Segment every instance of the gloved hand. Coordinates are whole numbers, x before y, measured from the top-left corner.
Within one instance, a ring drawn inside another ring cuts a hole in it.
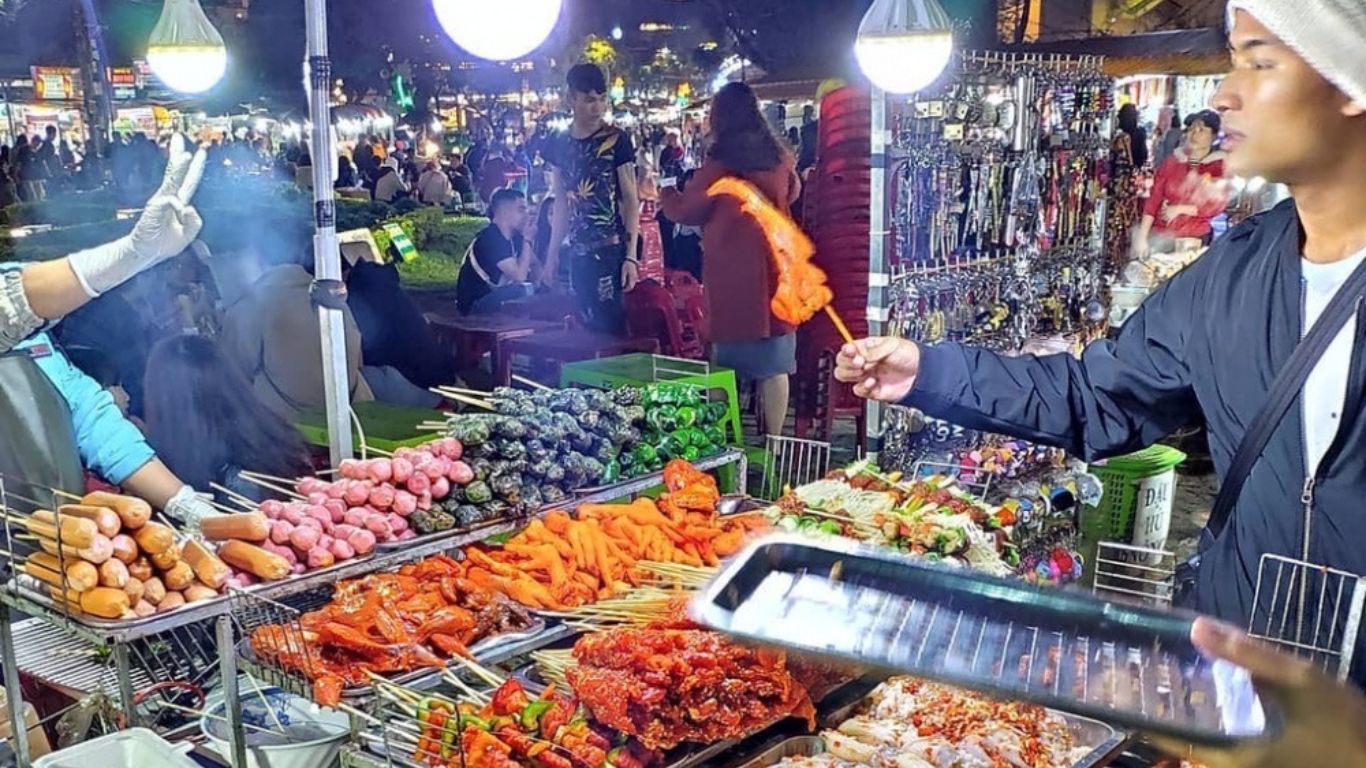
[[[203,519],[224,514],[210,504],[207,496],[196,492],[190,485],[184,485],[166,504],[165,510],[171,517],[180,521],[185,532],[197,539],[200,535],[200,524]]]
[[[190,204],[204,172],[206,153],[202,147],[192,155],[187,151],[184,138],[178,134],[172,137],[166,173],[161,186],[148,201],[139,220],[130,234],[116,241],[71,255],[69,262],[82,287],[91,298],[97,297],[144,270],[182,252],[197,236],[203,223],[199,214]]]

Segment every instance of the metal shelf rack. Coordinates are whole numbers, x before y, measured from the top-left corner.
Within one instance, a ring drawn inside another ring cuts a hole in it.
[[[14,732],[25,732],[19,670],[31,671],[40,678],[70,687],[80,685],[117,686],[119,703],[132,722],[136,690],[162,681],[167,667],[149,662],[138,650],[138,643],[163,641],[183,650],[205,644],[189,637],[189,627],[212,637],[229,712],[239,713],[237,635],[232,618],[234,599],[230,595],[136,621],[114,622],[92,621],[65,613],[41,595],[12,580],[0,586],[0,655]],[[278,602],[340,581],[386,570],[514,531],[527,521],[507,521],[425,542],[279,582],[258,585],[245,592],[253,598]],[[612,501],[632,496],[662,485],[662,473],[657,472],[588,492],[544,510]],[[745,493],[748,462],[743,450],[732,449],[692,463],[700,469],[709,471],[735,464],[735,492]],[[573,634],[561,624],[527,641],[499,647],[481,661],[491,664]],[[241,721],[233,717],[234,766],[247,766]],[[20,766],[30,764],[26,741],[18,740],[15,746]],[[93,660],[100,648],[109,648],[109,664],[98,664]],[[12,622],[19,615],[32,617],[31,621]]]

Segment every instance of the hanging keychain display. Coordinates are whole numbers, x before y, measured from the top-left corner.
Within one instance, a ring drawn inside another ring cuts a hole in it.
[[[893,277],[887,293],[888,333],[924,343],[963,342],[1008,354],[1074,352],[1103,333],[1108,280],[1102,250],[1112,81],[1100,72],[1101,59],[967,52],[947,86],[890,106],[892,229],[896,246],[889,257]],[[884,409],[881,462],[885,468],[908,470],[921,460],[949,462],[970,473],[986,472],[1009,481],[1022,501],[1032,544],[1027,555],[1038,563],[1039,574],[1072,568],[1069,557],[1077,504],[1087,499],[1094,480],[1061,452],[963,428],[910,409]]]

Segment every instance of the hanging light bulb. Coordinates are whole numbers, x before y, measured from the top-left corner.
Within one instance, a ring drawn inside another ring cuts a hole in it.
[[[227,53],[222,37],[210,22],[197,0],[164,0],[162,13],[149,38],[147,60],[152,70],[168,87],[181,92],[196,93],[206,91],[220,80],[226,71]]]
[[[558,21],[563,0],[503,0],[493,3],[482,0],[432,0],[438,21],[453,41],[475,56],[494,61],[506,61],[519,58],[532,52],[546,40]]]
[[[873,84],[889,93],[908,94],[917,91],[935,81],[947,65],[953,51],[952,20],[936,0],[875,0],[863,19],[856,38],[855,55],[863,71]]]

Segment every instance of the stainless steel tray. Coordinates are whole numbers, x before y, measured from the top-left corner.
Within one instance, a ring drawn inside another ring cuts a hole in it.
[[[1105,724],[1088,718],[1082,718],[1060,713],[1068,723],[1074,742],[1079,748],[1091,746],[1091,751],[1072,764],[1069,768],[1097,768],[1108,764],[1109,760],[1121,751],[1127,741],[1127,737]],[[770,768],[787,758],[816,756],[827,752],[824,739],[818,735],[805,735],[785,738],[765,746],[757,755],[738,755],[732,768]]]
[[[788,758],[797,757],[812,757],[826,753],[826,745],[822,737],[815,735],[789,737],[763,749],[757,756],[740,758],[744,761],[738,764],[738,768],[769,768]]]
[[[932,566],[889,551],[842,541],[815,541],[783,535],[754,544],[724,568],[693,604],[694,617],[708,626],[749,639],[907,673],[1143,730],[1167,733],[1194,742],[1226,744],[1261,735],[1278,727],[1275,712],[1262,713],[1249,682],[1216,685],[1215,667],[1189,641],[1192,616],[1103,601],[1088,594],[1039,588],[966,570]]]

